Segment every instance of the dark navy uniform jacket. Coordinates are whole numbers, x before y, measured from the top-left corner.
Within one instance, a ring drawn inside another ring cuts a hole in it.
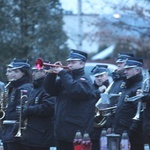
[[[132,141],[132,143],[137,143],[142,142],[142,135],[141,126],[139,126],[139,129],[135,129],[135,133],[131,134],[133,135],[130,134],[131,128],[134,123],[134,121],[133,119],[136,113],[137,109],[137,101],[133,102],[128,102],[125,100],[129,97],[132,97],[136,95],[136,91],[141,88],[143,78],[142,74],[138,74],[128,79],[127,79],[125,83],[124,88],[122,91],[122,93],[118,102],[115,117],[114,129],[115,133],[117,133],[122,134],[124,131],[125,129],[130,135],[130,141]]]
[[[124,74],[120,74],[116,71],[112,73],[113,82],[109,91],[107,92],[111,95],[112,94],[119,94],[122,90],[122,85],[123,81],[125,78]],[[107,117],[106,127],[108,128],[112,128],[115,118],[115,113],[112,113],[111,115]],[[116,106],[118,102],[119,96],[117,97],[111,97],[110,100],[110,107]]]
[[[96,97],[94,93],[94,88],[90,77],[84,73],[84,68],[80,68],[82,69],[73,70],[71,73],[66,70],[63,70],[59,72],[58,77],[58,81],[56,78],[56,74],[52,73],[47,75],[44,86],[46,90],[46,91],[55,96],[57,96],[56,103],[56,110],[55,114],[56,116],[55,125],[55,129],[56,139],[65,141],[69,141],[72,142],[75,136],[75,134],[79,129],[82,133],[87,132],[91,132],[92,128],[93,128],[95,107]]]
[[[143,129],[144,141],[145,143],[149,143],[150,145],[150,94],[147,95],[141,98],[143,103],[144,103],[145,107],[145,110],[144,108],[142,119],[143,117]]]
[[[34,81],[34,87],[31,91],[30,95],[29,96],[29,103],[27,107],[23,112],[23,118],[27,120],[27,125],[25,130],[23,130],[22,137],[21,139],[23,144],[30,146],[37,147],[48,147],[52,146],[53,143],[54,145],[54,102],[55,98],[50,96],[48,93],[46,93],[43,87],[43,84],[44,78],[40,78],[40,79]]]
[[[13,120],[18,122],[19,120],[19,115],[17,111],[17,107],[20,106],[21,102],[20,99],[21,101],[21,90],[25,90],[28,91],[28,95],[30,93],[32,86],[32,84],[30,84],[28,79],[26,78],[28,77],[23,77],[15,81],[11,82],[13,89],[8,98],[8,106],[6,110],[5,115],[4,121],[7,120]],[[2,129],[2,141],[5,142],[14,142],[20,140],[20,139],[15,137],[16,134],[18,130],[18,124],[16,123],[14,124],[3,124]]]

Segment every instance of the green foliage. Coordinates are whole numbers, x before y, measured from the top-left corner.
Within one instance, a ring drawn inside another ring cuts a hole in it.
[[[60,61],[64,61],[69,51],[66,43],[67,37],[63,29],[63,14],[61,6],[59,0],[30,0],[0,0],[0,23],[1,21],[0,28],[0,61],[2,62],[1,67],[2,71],[8,63],[14,58],[24,58],[28,59],[34,65],[36,59],[40,57],[46,60],[51,62]],[[4,78],[4,73],[1,71],[0,78]]]

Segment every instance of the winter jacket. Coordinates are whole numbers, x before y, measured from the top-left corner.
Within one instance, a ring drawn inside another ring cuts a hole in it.
[[[23,132],[21,140],[24,145],[26,145],[36,147],[49,147],[53,145],[54,143],[54,102],[55,98],[50,96],[43,88],[43,84],[44,78],[40,78],[40,79],[34,81],[34,87],[31,91],[30,95],[29,96],[29,103],[27,107],[23,112],[23,117],[27,122],[26,128]]]
[[[24,104],[24,100],[21,97],[21,90],[26,90],[27,92],[27,94],[28,96],[31,90],[32,86],[27,78],[28,77],[23,77],[15,81],[12,81],[11,85],[13,88],[11,92],[8,96],[8,101],[7,99],[8,105],[7,109],[6,107],[5,117],[3,121],[2,132],[2,140],[4,143],[7,142],[14,142],[20,140],[20,138],[16,138],[15,136],[18,131],[18,122],[20,122],[19,115],[21,113],[18,113],[17,108],[18,107],[20,107],[21,103]],[[10,124],[6,123],[5,125],[5,121],[8,121],[6,120],[12,121],[16,121],[16,123],[12,123]],[[26,98],[25,100],[27,100]]]
[[[47,92],[48,92],[52,95],[58,97],[56,98],[55,125],[55,129],[56,139],[59,140],[68,141],[72,142],[75,136],[75,134],[79,129],[83,135],[84,131],[90,133],[93,127],[94,120],[95,104],[96,100],[94,92],[94,88],[91,80],[89,76],[84,74],[84,68],[80,69],[74,70],[71,72],[64,70],[60,71],[57,78],[57,75],[53,73],[49,73],[47,77],[46,78],[44,86]]]

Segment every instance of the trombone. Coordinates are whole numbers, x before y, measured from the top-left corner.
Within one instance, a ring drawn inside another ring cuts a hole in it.
[[[28,102],[27,90],[21,90],[20,102],[20,106],[17,108],[21,108],[18,110],[20,111],[19,114],[19,118],[18,125],[19,123],[18,128],[18,130],[15,136],[16,137],[21,137],[22,136],[21,131],[21,130],[27,128],[25,127],[26,126],[22,127],[22,118],[23,104],[23,99],[26,99],[25,104]]]

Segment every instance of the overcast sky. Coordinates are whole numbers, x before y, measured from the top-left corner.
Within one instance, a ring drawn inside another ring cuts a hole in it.
[[[89,13],[93,13],[97,10],[99,10],[101,5],[102,5],[103,2],[100,2],[100,0],[82,0],[82,10],[85,14],[86,12]],[[72,13],[77,13],[78,11],[78,0],[70,0],[72,1],[68,0],[60,0],[60,1],[62,4],[63,9],[70,11],[70,10],[74,12]]]
[[[111,7],[111,4],[115,4],[118,8],[124,5],[131,5],[137,0],[111,0],[113,1],[107,0],[81,0],[82,2],[82,12],[85,13],[96,13],[99,12],[100,14],[102,9],[103,13],[110,13],[112,11],[110,7]],[[78,11],[78,0],[60,0],[60,1],[62,4],[63,9],[69,11],[73,11],[73,13],[77,13]],[[109,6],[108,4],[109,2]]]

